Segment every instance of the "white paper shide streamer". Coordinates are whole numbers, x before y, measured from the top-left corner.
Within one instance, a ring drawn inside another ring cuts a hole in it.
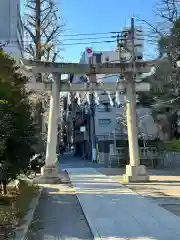
[[[99,96],[97,92],[94,93],[95,102],[98,106],[99,104]]]
[[[109,91],[107,92],[110,103],[111,106],[114,106],[113,99],[112,101],[111,93]]]
[[[70,105],[71,103],[71,98],[70,93],[67,93],[67,104]]]
[[[116,102],[119,107],[120,104],[120,94],[117,90],[116,92]]]
[[[76,104],[81,105],[81,101],[80,94],[81,93],[77,92],[75,98],[76,96],[77,102],[78,103]]]
[[[88,91],[86,95],[86,100],[88,104],[90,104],[90,100],[89,95],[90,95]]]

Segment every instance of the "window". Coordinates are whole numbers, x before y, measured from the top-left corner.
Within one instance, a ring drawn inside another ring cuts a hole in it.
[[[94,55],[96,56],[96,63],[101,63],[101,55],[103,54],[99,53]]]
[[[85,76],[80,76],[80,82],[87,83],[88,82],[88,78]]]
[[[109,125],[111,123],[111,119],[99,119],[98,122],[99,120],[99,125],[102,125],[100,126],[105,125]]]
[[[97,112],[110,112],[112,109],[109,103],[105,102],[103,102],[101,101],[99,106],[96,108]]]
[[[101,103],[97,106],[96,110],[99,112],[105,112],[105,108],[104,104],[101,104]]]
[[[98,107],[97,110],[99,112],[105,112],[105,107]]]

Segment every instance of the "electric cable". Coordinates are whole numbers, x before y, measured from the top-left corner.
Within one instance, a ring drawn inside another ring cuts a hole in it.
[[[84,36],[91,36],[102,35],[113,34],[117,34],[121,32],[122,31],[111,31],[107,32],[102,32],[88,33],[84,33],[70,34],[62,34],[61,36],[65,37],[69,37]]]
[[[90,40],[94,40],[107,39],[107,40],[109,39],[116,38],[116,36],[108,36],[104,37],[96,37],[80,38],[71,38],[54,40],[56,45],[58,43],[63,44],[64,41],[79,41]],[[13,43],[11,44],[16,43],[19,41],[17,40],[4,40],[3,42],[3,40],[0,42]],[[23,40],[23,43],[34,43],[34,41],[32,40]],[[49,41],[49,44],[52,44],[52,41]],[[44,40],[45,43],[47,41],[45,40]],[[41,41],[43,42],[43,40]]]
[[[56,46],[61,45],[62,47],[65,46],[69,46],[84,45],[98,44],[107,43],[113,43],[117,41],[115,40],[107,40],[105,41],[101,41],[85,42],[69,43],[56,43],[54,46]],[[4,43],[0,42],[0,46],[3,47],[7,47],[7,46],[12,47],[16,47],[18,46],[14,46],[12,43],[6,42]],[[49,43],[49,46],[53,46],[54,45],[52,44],[54,43]],[[17,42],[13,41],[15,42],[13,43],[18,43],[18,40]],[[47,47],[48,49],[48,46],[44,46]],[[11,44],[13,45],[10,45]],[[43,47],[43,44],[42,45]]]

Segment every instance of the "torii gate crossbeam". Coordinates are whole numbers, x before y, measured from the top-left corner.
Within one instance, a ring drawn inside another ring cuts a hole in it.
[[[128,79],[130,79],[132,75],[133,69],[132,63],[110,63],[91,65],[93,64],[62,63],[55,63],[36,61],[23,59],[24,65],[28,66],[29,71],[36,73],[52,73],[54,80],[52,84],[51,97],[49,116],[48,125],[48,136],[47,143],[46,160],[45,167],[43,170],[42,182],[48,183],[52,183],[57,181],[58,177],[58,171],[56,165],[56,156],[57,134],[58,129],[59,95],[60,91],[104,91],[120,91],[128,88],[127,93],[132,96],[133,95],[131,87],[127,88],[129,85]],[[118,74],[122,72],[127,79],[127,81],[111,84],[106,84],[94,82],[90,82],[87,84],[72,84],[62,81],[61,80],[61,74],[86,74],[90,76],[94,76],[97,74]],[[154,66],[155,62],[136,61],[135,68],[136,72],[146,73],[150,71],[151,67]],[[136,83],[136,91],[149,91],[149,83]],[[129,98],[127,105],[131,112],[131,107],[130,107],[132,99]],[[137,165],[136,164],[134,159],[130,160],[133,166]],[[133,125],[137,121],[133,118]],[[136,144],[132,140],[131,145]]]

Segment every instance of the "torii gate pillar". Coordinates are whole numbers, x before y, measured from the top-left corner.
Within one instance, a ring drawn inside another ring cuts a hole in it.
[[[60,85],[60,74],[55,73],[57,74],[53,74],[54,81],[52,82],[52,86],[50,104],[49,114],[48,125],[48,133],[47,142],[46,155],[45,166],[43,167],[41,172],[42,174],[40,181],[40,183],[59,183],[60,181],[59,171],[57,162],[57,157],[56,152],[58,140],[57,142],[58,123],[59,119],[59,107]]]

